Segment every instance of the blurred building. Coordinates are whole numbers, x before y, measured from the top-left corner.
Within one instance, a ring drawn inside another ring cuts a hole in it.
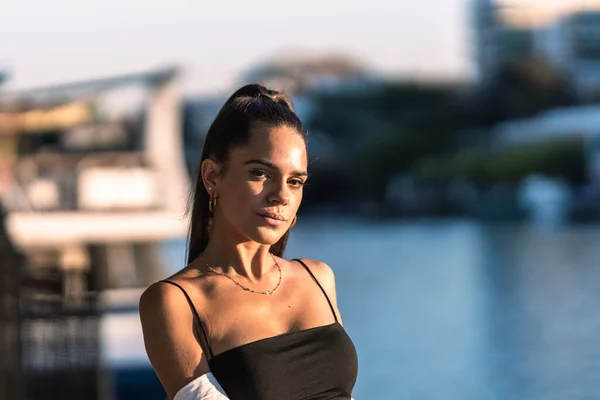
[[[534,52],[533,41],[533,31],[530,27],[518,25],[503,17],[504,8],[492,0],[473,0],[470,5],[472,52],[475,65],[478,82],[484,84],[491,79],[502,65],[531,56]]]
[[[249,82],[258,82],[293,95],[298,95],[313,91],[338,91],[362,89],[378,82],[379,78],[365,66],[348,56],[332,54],[326,55],[313,55],[301,54],[283,55],[255,66],[245,73],[243,79]]]
[[[564,16],[537,31],[535,36],[536,50],[553,66],[565,74],[567,78],[580,97],[585,100],[592,100],[597,99],[600,92],[600,11],[582,11]]]
[[[547,18],[541,8],[508,6],[493,0],[474,0],[470,3],[472,51],[478,82],[484,84],[494,77],[499,68],[505,64],[529,58],[535,58],[543,60],[565,76],[567,82],[582,100],[594,100],[600,96],[600,11],[592,9],[586,10],[571,8]]]

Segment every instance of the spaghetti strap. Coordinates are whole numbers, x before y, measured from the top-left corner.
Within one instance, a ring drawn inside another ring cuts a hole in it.
[[[209,358],[213,358],[213,353],[210,344],[206,331],[201,321],[199,314],[190,297],[184,288],[180,285],[170,280],[162,280],[158,282],[168,283],[177,287],[181,290],[190,306],[197,320],[199,326],[201,330],[204,337],[204,340],[206,344],[206,348],[208,351]]]
[[[299,259],[293,259],[293,261],[296,261],[300,263],[308,272],[312,278],[316,283],[319,287],[325,296],[329,305],[336,322],[338,322],[338,320],[337,315],[333,306],[326,292],[323,288],[310,269],[304,262]]]

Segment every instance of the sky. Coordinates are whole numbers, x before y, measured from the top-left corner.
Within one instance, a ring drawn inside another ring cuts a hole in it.
[[[467,16],[467,0],[305,0],[293,2],[280,0],[224,1],[188,0],[0,0],[0,69],[9,69],[12,78],[6,86],[10,89],[21,89],[143,70],[173,64],[183,66],[182,88],[186,93],[222,94],[242,82],[242,73],[250,67],[278,55],[291,52],[348,54],[376,71],[386,75],[422,79],[467,79],[471,72]],[[519,3],[546,7],[563,5],[580,0],[520,0]],[[501,0],[512,4],[517,0]]]

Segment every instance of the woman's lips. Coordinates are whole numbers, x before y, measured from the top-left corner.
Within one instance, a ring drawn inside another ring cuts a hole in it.
[[[284,224],[286,220],[282,217],[278,215],[269,213],[258,213],[259,216],[268,224],[272,226],[280,226]]]

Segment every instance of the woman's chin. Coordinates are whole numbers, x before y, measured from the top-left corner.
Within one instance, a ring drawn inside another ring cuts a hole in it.
[[[250,239],[251,239],[261,244],[269,245],[273,245],[277,243],[281,239],[285,233],[285,230],[281,229],[276,229],[264,227],[257,227],[251,235],[249,235]]]

